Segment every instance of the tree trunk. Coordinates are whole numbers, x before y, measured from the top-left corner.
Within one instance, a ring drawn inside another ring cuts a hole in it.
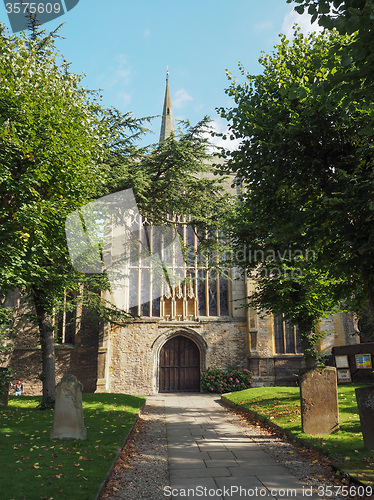
[[[361,273],[368,303],[368,311],[371,322],[373,322],[374,324],[374,289],[372,273],[367,271],[367,269],[361,271]]]
[[[33,288],[33,293],[34,303],[36,311],[38,322],[40,337],[42,352],[42,374],[43,394],[41,408],[47,408],[53,406],[55,395],[55,357],[54,336],[54,332],[52,324],[51,316],[44,304],[44,294],[38,289]]]
[[[318,366],[318,353],[315,345],[311,344],[310,342],[301,340],[301,342],[304,352],[304,359],[306,368],[314,368]]]
[[[308,319],[302,318],[298,323],[300,340],[303,348],[304,354],[304,359],[306,368],[315,368],[318,364],[319,359],[316,344],[316,336],[314,332],[315,324],[316,323],[312,318]]]

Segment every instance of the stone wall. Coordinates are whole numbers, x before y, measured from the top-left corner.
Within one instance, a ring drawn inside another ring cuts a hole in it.
[[[161,348],[174,335],[183,335],[193,340],[200,350],[200,370],[212,366],[224,369],[230,366],[249,368],[253,373],[255,383],[266,385],[295,385],[295,375],[304,363],[301,355],[280,355],[275,353],[273,321],[271,316],[261,314],[250,308],[245,309],[244,284],[243,280],[232,280],[233,317],[211,318],[201,318],[195,321],[165,321],[157,319],[145,319],[133,322],[126,327],[108,326],[100,329],[96,321],[85,316],[83,310],[82,321],[77,322],[73,345],[56,345],[56,384],[66,373],[74,374],[84,387],[84,392],[120,392],[138,394],[150,394],[158,392],[158,361]],[[29,317],[19,295],[12,297],[17,314],[17,331],[16,346],[9,364],[18,371],[23,381],[26,395],[41,394],[42,384],[38,376],[41,372],[41,354],[36,328],[28,322]],[[352,319],[344,315],[336,315],[321,322],[321,328],[325,329],[329,334],[319,347],[322,351],[329,349],[334,345],[356,343],[358,337],[350,335],[354,332]],[[256,284],[247,281],[247,295],[251,294]]]
[[[325,333],[325,337],[320,342],[318,347],[321,352],[329,353],[334,346],[343,345],[356,345],[359,341],[359,337],[356,333],[353,320],[349,314],[337,313],[321,320],[319,326],[320,330]]]
[[[249,368],[253,374],[254,386],[293,386],[297,385],[297,375],[300,369],[304,367],[303,355],[278,355],[273,357],[263,358],[255,356],[249,358]]]
[[[42,394],[42,383],[38,376],[41,372],[42,368],[41,359],[41,349],[37,348],[15,348],[10,359],[9,366],[15,371],[16,377],[21,379],[24,387],[24,392],[25,396],[38,395]]]
[[[249,369],[253,372],[254,385],[282,385],[291,386],[297,384],[297,379],[296,375],[300,369],[304,367],[303,356],[298,354],[277,354],[275,351],[273,317],[270,315],[261,314],[251,309],[248,309],[249,341]],[[353,322],[351,316],[344,314],[338,313],[321,320],[319,328],[326,333],[326,337],[318,343],[318,350],[324,353],[328,353],[334,345],[341,345],[357,344],[358,337],[355,333]],[[248,287],[249,295],[253,288],[253,284],[249,282]]]
[[[122,392],[134,394],[150,394],[158,392],[158,358],[160,350],[167,340],[176,335],[183,335],[193,340],[198,346],[200,353],[201,371],[211,365],[222,369],[231,366],[248,368],[247,326],[244,318],[240,321],[236,318],[231,320],[223,320],[188,322],[156,322],[138,321],[125,328],[113,328],[111,333],[107,356],[109,363],[107,379],[104,389],[110,392]]]
[[[87,393],[95,392],[97,385],[97,358],[98,352],[97,348],[89,347],[85,348],[70,346],[56,346],[56,385],[65,374],[73,374],[83,385],[83,391]],[[24,394],[29,396],[42,394],[42,383],[39,377],[42,370],[41,353],[41,348],[15,348],[12,355],[9,365],[16,371],[16,375],[21,378],[24,386]]]

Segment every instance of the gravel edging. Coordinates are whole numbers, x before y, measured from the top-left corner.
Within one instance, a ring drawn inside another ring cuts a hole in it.
[[[126,443],[117,459],[110,476],[98,500],[165,500],[164,487],[169,485],[169,469],[164,400],[153,398],[147,401]]]
[[[106,478],[101,485],[99,489],[99,491],[95,498],[95,500],[100,500],[101,496],[105,490],[106,486],[109,481],[115,467],[117,461],[121,454],[122,454],[127,443],[130,439],[132,435],[137,424],[141,414],[144,408],[146,403],[144,403],[142,407],[140,409],[133,424],[130,429],[126,437],[121,449],[118,450],[114,459],[111,467],[108,473],[107,474]]]

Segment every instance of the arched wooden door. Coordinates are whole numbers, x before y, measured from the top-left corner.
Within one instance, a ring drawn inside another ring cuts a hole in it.
[[[200,353],[196,344],[188,338],[183,336],[176,336],[167,341],[161,349],[159,361],[159,392],[200,392]]]

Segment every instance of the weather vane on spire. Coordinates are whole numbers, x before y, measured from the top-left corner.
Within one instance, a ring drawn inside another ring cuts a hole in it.
[[[167,80],[169,77],[169,69],[170,69],[168,65],[167,67],[166,76]]]

